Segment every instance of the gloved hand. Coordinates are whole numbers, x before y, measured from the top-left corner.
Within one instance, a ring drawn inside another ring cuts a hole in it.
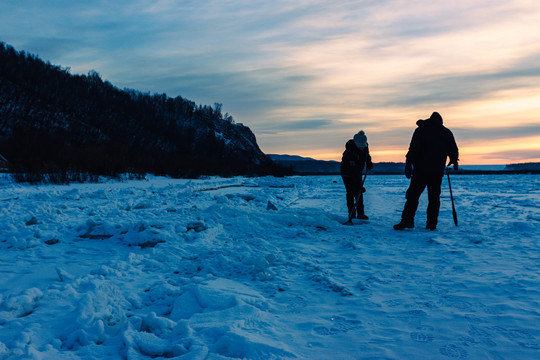
[[[451,159],[447,166],[449,166],[453,164],[453,168],[456,172],[459,168],[458,166],[458,162],[457,160],[452,162]]]
[[[412,177],[413,171],[413,167],[411,162],[407,160],[405,166],[405,175],[408,179]]]
[[[366,168],[369,172],[369,170],[373,169],[373,164],[372,162],[368,162],[366,165]]]
[[[362,186],[361,191],[363,193],[367,192],[366,191],[366,188]]]

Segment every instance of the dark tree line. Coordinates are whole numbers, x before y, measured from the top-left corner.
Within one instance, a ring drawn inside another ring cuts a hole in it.
[[[128,172],[135,173],[150,173],[183,177],[193,177],[201,175],[239,175],[284,174],[284,169],[276,165],[260,151],[253,134],[247,127],[235,123],[230,115],[221,113],[221,103],[210,106],[201,106],[181,97],[171,98],[164,94],[151,94],[129,89],[120,90],[107,81],[103,81],[97,72],[93,71],[86,75],[71,75],[68,69],[45,62],[33,55],[17,51],[12,47],[0,42],[0,153],[8,159],[13,170],[26,172],[45,173],[87,172],[93,174],[111,175]]]

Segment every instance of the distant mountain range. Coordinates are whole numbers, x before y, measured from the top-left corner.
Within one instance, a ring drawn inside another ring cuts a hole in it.
[[[268,156],[277,164],[281,165],[290,169],[299,174],[306,175],[334,175],[340,173],[340,161],[327,161],[293,155],[287,155],[269,154]],[[498,165],[464,165],[460,166],[460,170],[453,173],[458,174],[477,174],[500,173],[536,173],[540,172],[540,163],[524,163],[520,164]],[[405,164],[402,162],[381,162],[379,163],[374,163],[374,167],[370,173],[375,175],[392,174],[400,175],[404,173],[404,168]]]
[[[336,161],[330,161],[318,160],[310,158],[293,155],[285,155],[269,154],[269,156],[275,163],[291,169],[296,172],[304,175],[311,174],[316,175],[329,174],[340,174],[340,162]],[[386,162],[381,162],[379,163],[374,163],[374,167],[371,171],[372,174],[403,174],[404,163]]]
[[[540,163],[535,163],[529,162],[531,163],[524,163],[512,164],[506,165],[505,170],[512,171],[519,170],[523,170],[527,171],[531,170],[536,171],[540,171]]]

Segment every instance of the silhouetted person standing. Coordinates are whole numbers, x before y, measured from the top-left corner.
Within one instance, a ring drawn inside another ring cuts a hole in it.
[[[372,169],[373,165],[369,151],[367,140],[364,130],[354,135],[353,139],[347,141],[346,145],[346,149],[343,154],[340,169],[341,174],[346,190],[346,200],[350,218],[355,218],[367,220],[369,218],[364,214],[363,193],[365,190],[362,183],[362,173],[365,166],[368,170]],[[356,198],[357,200],[356,213],[353,213]]]
[[[437,225],[440,203],[441,185],[447,157],[451,158],[448,165],[453,164],[456,171],[458,167],[458,149],[452,132],[443,125],[443,119],[439,113],[434,112],[429,119],[416,121],[418,126],[413,135],[406,158],[405,175],[412,180],[406,193],[406,201],[400,223],[394,225],[394,229],[399,230],[407,228],[414,228],[414,218],[418,205],[419,198],[427,185],[428,191],[428,200],[426,229],[435,230]]]

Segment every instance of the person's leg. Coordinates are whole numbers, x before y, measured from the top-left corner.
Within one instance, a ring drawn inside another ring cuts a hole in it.
[[[342,177],[346,190],[346,200],[348,212],[348,216],[353,216],[356,214],[352,214],[353,209],[356,195],[354,183],[350,177],[344,176]]]
[[[360,190],[359,201],[358,199],[357,210],[357,218],[367,220],[368,218],[365,214],[364,209],[363,198],[363,194],[362,190]]]
[[[408,189],[406,193],[406,201],[402,215],[402,221],[409,223],[414,223],[414,219],[416,211],[418,206],[419,198],[426,186],[426,181],[424,177],[415,176],[413,175],[411,182]]]
[[[438,222],[438,218],[440,206],[440,198],[442,178],[443,177],[437,176],[429,179],[427,186],[428,190],[428,196],[427,219],[426,228],[431,230],[435,230]]]
[[[408,228],[414,228],[414,218],[418,205],[418,201],[421,194],[426,187],[426,183],[424,177],[415,176],[413,175],[408,189],[406,193],[406,201],[400,222],[394,225],[394,230],[402,230]]]
[[[353,216],[351,217],[356,217],[358,210],[359,212],[359,207],[362,203],[361,204],[360,194],[360,190],[358,185],[355,181],[352,185],[351,189],[352,197],[352,203],[353,205],[351,209],[352,209],[353,213],[348,213]],[[354,211],[356,206],[356,212]]]

